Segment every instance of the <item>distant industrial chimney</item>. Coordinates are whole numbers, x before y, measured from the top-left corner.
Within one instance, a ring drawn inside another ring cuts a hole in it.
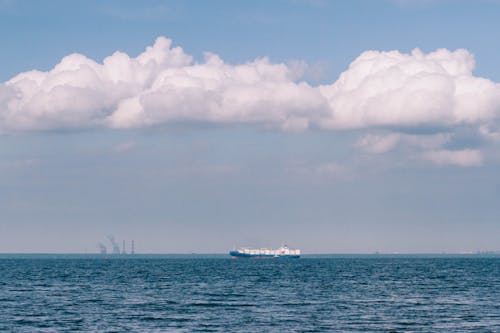
[[[132,255],[135,254],[134,241],[133,239],[131,242],[131,253]]]

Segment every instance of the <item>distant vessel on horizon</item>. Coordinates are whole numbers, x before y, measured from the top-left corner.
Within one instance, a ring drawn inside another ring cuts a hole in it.
[[[261,248],[254,248],[242,247],[229,252],[230,256],[235,259],[240,258],[300,258],[301,253],[300,249],[289,249],[286,244],[277,249]]]

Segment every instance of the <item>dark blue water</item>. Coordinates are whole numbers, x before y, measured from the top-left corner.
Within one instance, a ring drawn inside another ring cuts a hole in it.
[[[233,260],[224,258],[143,257],[132,259],[105,259],[97,257],[16,257],[2,256],[0,260],[0,331],[15,332],[58,332],[81,331],[118,332],[333,332],[500,332],[500,257],[358,257],[306,258],[295,260]]]

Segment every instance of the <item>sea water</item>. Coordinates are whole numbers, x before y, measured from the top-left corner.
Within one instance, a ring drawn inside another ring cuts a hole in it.
[[[298,259],[232,260],[225,256],[121,256],[117,257],[46,255],[1,255],[0,260],[0,332],[67,332],[71,331],[128,332],[500,332],[500,257],[458,256],[350,256],[308,257]]]

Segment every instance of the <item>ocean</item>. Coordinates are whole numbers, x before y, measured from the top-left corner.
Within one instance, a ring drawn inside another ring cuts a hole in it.
[[[366,255],[309,256],[299,259],[232,260],[227,256],[140,255],[103,258],[91,255],[0,255],[0,331],[5,332],[294,332],[500,332],[500,256],[470,256]]]

